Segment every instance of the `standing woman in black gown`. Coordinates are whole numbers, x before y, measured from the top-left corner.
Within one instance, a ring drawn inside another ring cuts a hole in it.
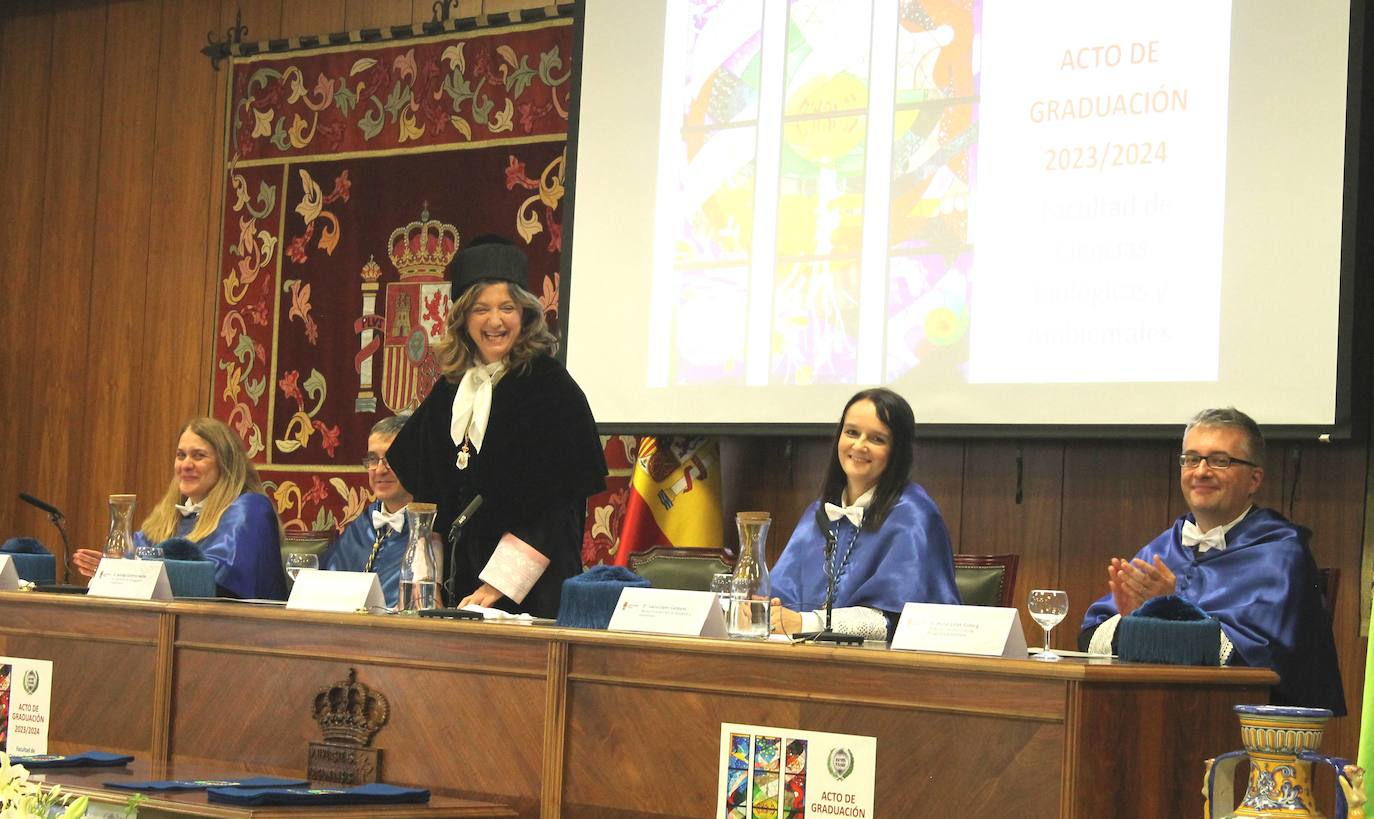
[[[459,606],[473,604],[552,618],[557,615],[563,580],[580,572],[586,497],[603,490],[607,471],[600,439],[585,395],[555,356],[558,342],[546,325],[541,302],[527,291],[528,261],[523,252],[500,237],[480,237],[453,258],[448,271],[454,294],[445,334],[436,351],[443,376],[391,444],[386,458],[403,485],[420,501],[438,503],[435,530],[448,540],[452,522],[474,497],[481,495],[482,504],[460,533],[458,543],[448,543],[448,592]]]

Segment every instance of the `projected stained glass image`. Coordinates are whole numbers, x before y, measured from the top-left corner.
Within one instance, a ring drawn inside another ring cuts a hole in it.
[[[664,75],[659,186],[679,194],[656,219],[656,245],[674,248],[654,264],[653,315],[666,319],[665,344],[649,357],[650,384],[759,386],[874,383],[912,374],[943,380],[964,378],[972,245],[968,226],[977,139],[978,74],[974,59],[981,3],[896,0],[684,0],[670,6],[665,64],[680,68]],[[718,320],[709,340],[696,330],[713,307]]]

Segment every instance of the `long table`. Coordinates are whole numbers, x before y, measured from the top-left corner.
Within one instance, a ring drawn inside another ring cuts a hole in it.
[[[537,626],[301,612],[236,603],[149,603],[27,593],[0,593],[0,654],[54,661],[50,751],[58,753],[97,748],[134,754],[153,763],[296,776],[304,774],[307,741],[322,739],[310,711],[316,694],[355,668],[358,680],[385,695],[392,710],[377,738],[384,781],[512,806],[521,817],[711,816],[717,801],[720,724],[730,722],[876,737],[877,816],[1042,817],[1147,817],[1200,815],[1202,759],[1241,747],[1232,704],[1265,702],[1276,675],[1267,670],[1167,667],[1078,660],[1055,663],[857,648],[635,635]]]

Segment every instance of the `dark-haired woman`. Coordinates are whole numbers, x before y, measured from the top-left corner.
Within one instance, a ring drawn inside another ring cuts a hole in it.
[[[526,290],[528,261],[523,252],[504,240],[481,236],[455,257],[450,267],[454,298],[443,340],[435,347],[443,377],[396,436],[387,452],[387,462],[414,499],[439,505],[434,530],[448,539],[452,522],[479,495],[483,502],[461,532],[459,543],[449,543],[448,590],[457,606],[472,604],[552,618],[557,616],[563,580],[581,572],[581,550],[586,497],[604,489],[605,462],[595,423],[583,392],[556,358],[557,340],[547,328],[541,302]]]
[[[909,404],[894,392],[881,388],[861,391],[848,401],[841,418],[819,500],[808,506],[772,572],[772,630],[779,633],[821,630],[832,573],[834,577],[832,630],[869,639],[888,640],[906,602],[959,604],[948,534],[938,508],[922,487],[908,480],[913,458],[915,423]]]

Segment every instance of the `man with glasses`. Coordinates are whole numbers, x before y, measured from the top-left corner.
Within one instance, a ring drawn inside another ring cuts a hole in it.
[[[1079,642],[1093,653],[1112,653],[1117,623],[1150,599],[1173,594],[1201,609],[1221,624],[1221,664],[1273,668],[1281,677],[1270,698],[1274,704],[1331,708],[1339,716],[1346,712],[1333,638],[1318,586],[1318,572],[1308,547],[1311,531],[1290,522],[1274,510],[1254,507],[1252,500],[1264,480],[1265,443],[1256,422],[1233,407],[1200,411],[1186,426],[1180,463],[1180,487],[1190,511],[1128,561],[1114,557],[1107,568],[1109,592],[1087,609]]]
[[[413,499],[410,493],[404,488],[386,460],[386,454],[394,438],[410,417],[410,413],[403,413],[397,416],[385,418],[375,424],[368,439],[368,450],[361,462],[367,470],[369,486],[376,498],[344,531],[332,545],[322,560],[322,569],[332,570],[377,573],[388,607],[396,607],[399,596],[399,578],[400,566],[408,541],[405,509]]]

